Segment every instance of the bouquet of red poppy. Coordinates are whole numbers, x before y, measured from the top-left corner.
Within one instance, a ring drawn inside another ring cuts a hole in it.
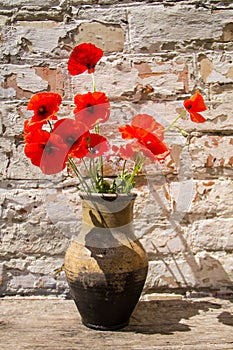
[[[70,74],[74,76],[86,72],[92,76],[93,86],[93,91],[85,94],[78,94],[74,96],[74,102],[73,117],[59,119],[56,115],[62,102],[62,98],[58,93],[50,92],[40,92],[32,96],[26,108],[35,112],[30,120],[26,120],[24,125],[25,155],[31,160],[32,164],[39,167],[44,174],[53,174],[63,171],[67,165],[71,168],[78,179],[78,188],[89,193],[93,192],[106,193],[129,193],[135,184],[135,178],[142,169],[143,165],[147,159],[153,162],[163,162],[170,152],[169,148],[164,141],[164,133],[171,128],[178,128],[185,136],[185,131],[176,126],[178,119],[188,112],[192,121],[199,123],[204,122],[205,118],[199,113],[207,109],[203,99],[198,90],[190,99],[184,101],[184,110],[166,129],[149,114],[139,114],[133,117],[131,125],[119,126],[119,131],[126,142],[124,146],[111,145],[108,139],[101,134],[101,125],[109,120],[110,112],[110,103],[105,93],[97,91],[94,74],[96,65],[103,55],[103,51],[92,44],[83,43],[74,48],[68,60],[68,69]],[[112,157],[120,157],[123,162],[119,174],[111,181],[106,178],[104,172],[104,164]],[[133,167],[128,171],[127,161],[133,161]]]

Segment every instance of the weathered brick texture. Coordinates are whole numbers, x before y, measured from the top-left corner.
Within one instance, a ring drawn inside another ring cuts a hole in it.
[[[150,266],[145,292],[168,291],[231,291],[233,284],[233,186],[232,182],[233,170],[233,1],[172,1],[151,1],[73,0],[32,0],[0,0],[0,138],[1,246],[0,283],[1,295],[28,294],[65,294],[69,291],[63,275],[55,279],[53,270],[61,266],[66,248],[72,236],[79,230],[81,210],[74,179],[70,178],[65,171],[57,176],[42,176],[39,169],[31,165],[23,152],[23,122],[32,115],[26,108],[29,98],[35,93],[41,91],[56,91],[62,95],[64,101],[59,116],[67,116],[72,112],[71,105],[74,94],[90,91],[92,83],[89,75],[70,77],[67,71],[67,59],[73,47],[82,42],[91,42],[104,49],[104,57],[96,68],[97,90],[106,92],[111,102],[112,115],[105,129],[107,137],[121,139],[116,133],[118,126],[130,121],[135,113],[151,113],[167,126],[181,110],[183,99],[189,97],[197,88],[201,91],[208,106],[206,123],[198,125],[185,118],[179,122],[181,127],[189,132],[187,139],[176,132],[168,132],[167,141],[174,144],[172,158],[167,163],[163,175],[159,166],[147,166],[148,173],[138,184],[135,211],[135,230],[148,252]],[[113,165],[105,170],[110,172],[115,169]]]

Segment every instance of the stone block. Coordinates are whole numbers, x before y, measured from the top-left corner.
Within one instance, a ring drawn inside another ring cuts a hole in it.
[[[18,272],[13,272],[12,275],[12,277],[9,282],[8,287],[10,292],[19,293],[23,291],[24,290],[31,290],[33,289],[36,278],[36,277],[31,274],[25,274],[27,275],[16,273]]]
[[[91,5],[83,6],[78,6],[73,8],[73,16],[77,18],[83,22],[92,21],[97,21],[106,25],[108,24],[113,25],[119,25],[127,31],[128,25],[128,15],[127,6],[116,6],[116,2],[113,6],[107,7],[98,5],[96,6]],[[128,34],[126,32],[127,36],[128,38]]]
[[[131,50],[135,53],[153,53],[159,51],[164,51],[171,52],[175,50],[180,51],[195,51],[198,49],[209,48],[206,44],[211,43],[214,49],[214,42],[221,40],[227,27],[232,21],[232,10],[225,9],[211,12],[211,9],[196,8],[190,5],[178,4],[176,6],[166,7],[161,4],[156,6],[145,6],[129,7],[128,14],[131,42]]]
[[[12,66],[8,65],[2,67],[2,78],[3,82],[1,87],[2,93],[1,97],[6,99],[23,98],[30,98],[32,94],[40,91],[47,90],[48,86],[48,82],[44,80],[38,75],[37,75],[35,71],[32,67],[20,66]]]
[[[56,226],[51,224],[51,223],[47,216],[45,203],[43,201],[43,194],[39,191],[27,191],[11,190],[6,191],[2,190],[1,192],[3,200],[1,217],[2,223],[2,241],[3,251],[5,252],[17,254],[29,254],[43,251],[44,253],[49,251],[53,255],[63,252],[68,242],[69,238],[65,238],[64,234],[60,231],[56,230]]]
[[[154,290],[184,290],[188,287],[194,289],[217,289],[226,288],[231,283],[232,277],[232,270],[231,266],[232,262],[232,255],[226,259],[226,254],[208,253],[203,251],[199,254],[195,255],[191,253],[187,254],[171,256],[172,257],[159,258],[155,261],[152,261],[149,266],[149,272],[145,288],[146,292],[150,291],[150,293]]]
[[[214,217],[208,219],[208,218],[197,220],[191,225],[188,226],[185,230],[185,234],[187,243],[191,248],[194,252],[200,252],[203,248],[208,251],[215,252],[222,251],[226,251],[233,252],[233,239],[232,235],[233,229],[233,221],[231,217],[229,218]]]
[[[231,53],[219,54],[215,52],[211,52],[210,54],[200,54],[198,57],[200,69],[201,76],[203,81],[208,84],[215,83],[225,84],[229,83],[233,83],[232,66],[233,68],[232,61],[232,57]]]
[[[190,76],[194,72],[193,61],[193,57],[191,56],[179,55],[174,58],[170,59],[164,59],[159,55],[157,53],[157,57],[149,58],[143,62],[142,61],[138,63],[135,60],[134,67],[138,70],[138,74],[141,79],[141,83],[144,85],[151,85],[154,90],[154,94],[158,96],[167,96],[176,94],[180,92],[188,93],[191,86]]]
[[[2,32],[3,26],[7,23],[8,19],[8,17],[4,15],[0,15],[0,31],[1,35],[0,33],[1,41],[3,40]]]
[[[124,47],[124,35],[125,37],[124,31],[119,24],[111,24],[96,22],[83,22],[78,26],[77,33],[78,34],[74,33],[73,38],[74,46],[84,42],[90,42],[101,48],[104,52],[106,54],[110,52],[119,52],[123,51]]]
[[[0,288],[2,288],[4,281],[3,270],[4,266],[2,262],[0,265]]]
[[[43,175],[38,167],[32,165],[30,161],[24,154],[24,145],[22,142],[20,145],[16,146],[15,144],[11,144],[11,149],[9,158],[8,156],[8,151],[5,151],[5,156],[8,160],[8,161],[4,170],[4,179],[24,179],[28,180],[33,179],[37,180],[43,178]]]
[[[98,90],[106,92],[107,96],[114,101],[119,100],[132,102],[131,104],[139,104],[143,109],[143,104],[150,100],[156,103],[165,103],[172,99],[176,99],[179,94],[185,95],[184,99],[192,96],[190,90],[194,84],[189,78],[194,72],[193,62],[190,56],[179,56],[174,59],[163,61],[159,55],[152,59],[145,57],[143,62],[140,63],[141,58],[133,60],[130,55],[116,55],[109,58],[103,57],[96,67],[95,74],[95,78]],[[90,91],[92,88],[92,82],[91,78],[88,74],[72,77],[73,91]],[[182,108],[182,102],[179,102],[179,103]]]
[[[50,8],[54,6],[58,6],[60,4],[60,0],[41,0],[39,5],[36,0],[17,0],[17,2],[13,1],[4,0],[0,0],[0,5],[2,9],[7,8],[14,8],[15,6],[20,7],[32,8],[36,9],[41,8]]]
[[[48,188],[42,188],[38,190],[34,189],[21,190],[17,189],[7,190],[1,189],[2,207],[1,217],[2,225],[2,244],[4,252],[19,254],[29,254],[39,252],[41,254],[45,253],[54,256],[59,253],[64,254],[66,248],[69,241],[73,235],[77,235],[80,229],[81,222],[80,201],[76,188],[64,190],[62,194],[60,189]]]
[[[2,33],[3,39],[3,44],[1,47],[0,57],[4,58],[7,57],[12,57],[12,61],[17,60],[17,59],[21,60],[26,57],[31,56],[43,57],[43,58],[51,56],[51,54],[59,45],[59,40],[66,35],[66,31],[65,27],[61,24],[54,21],[48,21],[23,21],[19,22],[13,27],[5,26]]]
[[[232,209],[231,204],[233,200],[233,185],[231,179],[225,179],[212,179],[199,181],[195,181],[195,185],[194,189],[192,205],[190,207],[186,217],[187,221],[192,222],[195,218],[199,218],[203,219],[206,218],[210,218],[218,220],[220,218],[232,218]]]
[[[206,135],[202,137],[192,137],[190,145],[190,155],[192,160],[193,166],[197,170],[202,173],[212,172],[213,174],[213,169],[218,169],[220,174],[222,169],[226,168],[231,170],[233,162],[233,142],[231,136],[222,136]]]
[[[133,91],[138,82],[138,77],[137,70],[131,67],[130,60],[126,59],[123,63],[120,59],[116,59],[112,62],[107,61],[104,59],[96,66],[95,75],[97,90],[105,92],[110,100],[115,100],[120,97],[125,93],[129,91]],[[84,75],[79,75],[72,78],[72,82],[74,91],[82,93],[85,93],[92,90],[92,83],[91,76],[87,74],[82,74]]]
[[[232,209],[230,204],[232,201],[232,184],[230,180],[219,180],[213,181],[193,181],[185,189],[184,184],[177,182],[165,184],[156,188],[157,194],[151,192],[149,196],[143,200],[137,199],[135,211],[135,225],[137,236],[140,237],[152,261],[157,254],[162,255],[178,254],[180,252],[187,252],[190,248],[194,253],[201,251],[202,247],[209,251],[232,251]]]

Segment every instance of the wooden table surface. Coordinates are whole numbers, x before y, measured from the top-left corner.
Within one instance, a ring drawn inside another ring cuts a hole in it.
[[[112,350],[124,350],[128,349],[139,350],[177,350],[212,350],[229,349],[233,350],[233,299],[213,298],[184,298],[180,296],[158,295],[142,299],[138,304],[131,318],[129,326],[121,330],[112,332],[91,330],[82,325],[79,314],[72,300],[49,298],[0,298],[0,350],[71,350],[82,349],[99,350],[103,349]]]

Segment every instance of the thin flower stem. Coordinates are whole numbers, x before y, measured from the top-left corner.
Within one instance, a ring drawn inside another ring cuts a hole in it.
[[[181,134],[186,137],[190,134],[181,128],[177,126],[172,126],[175,128],[180,131]]]
[[[174,120],[169,126],[164,129],[164,133],[165,132],[169,130],[173,127],[174,127],[174,126],[179,119],[186,114],[186,110],[184,109]]]
[[[99,158],[100,174],[101,178],[101,186],[103,187],[104,172],[103,169],[103,157],[101,156],[97,157]],[[100,128],[99,123],[96,123],[95,128],[95,130],[96,134],[100,134]]]
[[[95,179],[94,179],[92,171],[89,169],[88,168],[86,163],[84,159],[84,157],[82,160],[85,168],[90,179],[94,190],[95,188]]]
[[[71,167],[75,174],[78,178],[83,188],[83,190],[84,190],[88,193],[90,193],[91,192],[89,187],[85,180],[84,180],[82,175],[77,168],[71,157],[68,157],[68,161],[71,166]]]
[[[125,158],[123,165],[121,173],[122,174],[121,177],[123,178],[126,166],[126,164],[127,160]]]
[[[91,73],[93,86],[93,91],[96,92],[97,88],[96,90],[96,85],[94,73]]]
[[[98,123],[96,123],[95,126],[95,132],[96,134],[100,134],[100,127]]]
[[[98,177],[99,165],[98,166],[99,160],[98,158],[93,158],[93,166],[94,172],[93,172],[95,180],[96,181]]]
[[[53,130],[52,124],[50,120],[47,120],[49,126],[50,128],[51,133]]]
[[[134,168],[132,173],[128,181],[127,180],[127,185],[125,186],[124,193],[127,193],[129,188],[138,172],[140,171],[143,165],[146,158],[144,157],[140,160],[138,160],[138,156],[137,154],[137,159],[136,159]]]
[[[99,158],[100,166],[100,170],[102,182],[102,187],[103,185],[104,176],[103,163],[103,158],[101,155]]]
[[[96,178],[96,173],[97,175],[96,169],[95,162],[94,158],[90,158],[90,171],[93,175],[94,178]]]
[[[103,189],[104,172],[103,169],[103,158],[101,155],[99,158],[100,171],[101,177],[101,185]],[[97,91],[95,79],[94,73],[91,73],[93,86],[93,91],[95,92]],[[95,126],[95,132],[98,134],[100,134],[100,128],[98,122]]]

